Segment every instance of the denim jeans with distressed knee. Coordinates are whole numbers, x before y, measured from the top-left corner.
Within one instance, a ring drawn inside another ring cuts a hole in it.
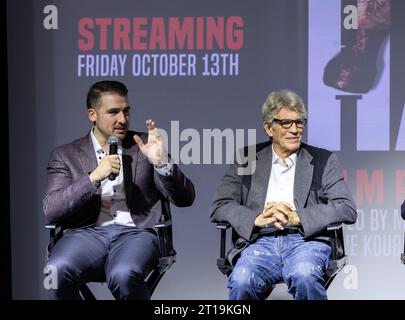
[[[242,251],[240,256],[229,278],[228,284],[229,292],[229,299],[234,300],[257,300],[266,298],[265,292],[271,287],[278,283],[283,282],[287,284],[289,292],[296,300],[322,300],[327,299],[323,276],[328,264],[331,252],[331,248],[328,244],[318,241],[306,241],[301,234],[290,234],[281,236],[265,236],[261,237],[255,242]]]

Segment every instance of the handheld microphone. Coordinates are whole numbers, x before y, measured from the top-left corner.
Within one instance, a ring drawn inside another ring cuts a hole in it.
[[[109,155],[112,155],[117,154],[118,150],[118,144],[119,138],[116,136],[112,135],[108,138],[109,150]],[[111,181],[115,180],[116,176],[116,174],[112,173],[107,178]]]

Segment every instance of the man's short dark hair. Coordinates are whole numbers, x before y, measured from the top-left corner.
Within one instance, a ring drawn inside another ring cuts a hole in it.
[[[122,83],[118,81],[101,81],[93,84],[89,89],[87,96],[87,108],[98,107],[99,105],[102,94],[107,92],[112,93],[118,94],[120,96],[126,97],[128,92],[127,87]]]

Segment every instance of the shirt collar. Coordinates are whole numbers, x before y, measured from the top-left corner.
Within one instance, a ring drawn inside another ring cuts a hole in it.
[[[97,155],[98,154],[103,154],[104,152],[103,148],[102,147],[95,136],[93,130],[94,132],[94,126],[91,130],[90,134],[94,149]],[[118,154],[121,154],[122,152],[121,140],[119,138],[118,140]]]
[[[278,156],[274,149],[274,145],[272,143],[272,163],[275,164],[279,164],[284,165],[284,163],[282,159]],[[297,151],[285,159],[285,163],[287,164],[287,167],[291,167],[291,166],[295,165],[297,157]]]

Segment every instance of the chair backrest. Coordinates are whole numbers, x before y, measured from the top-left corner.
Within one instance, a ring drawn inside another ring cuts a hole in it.
[[[158,265],[149,273],[145,279],[146,284],[149,290],[151,297],[159,282],[165,273],[176,261],[176,252],[173,245],[172,226],[172,220],[169,201],[162,196],[161,200],[162,210],[162,214],[159,222],[155,226],[157,233],[160,253]],[[54,224],[47,224],[45,228],[49,230],[50,239],[47,250],[49,254],[56,243],[63,235],[63,231],[60,225]],[[84,300],[96,300],[95,296],[86,284],[80,285],[80,294]]]

